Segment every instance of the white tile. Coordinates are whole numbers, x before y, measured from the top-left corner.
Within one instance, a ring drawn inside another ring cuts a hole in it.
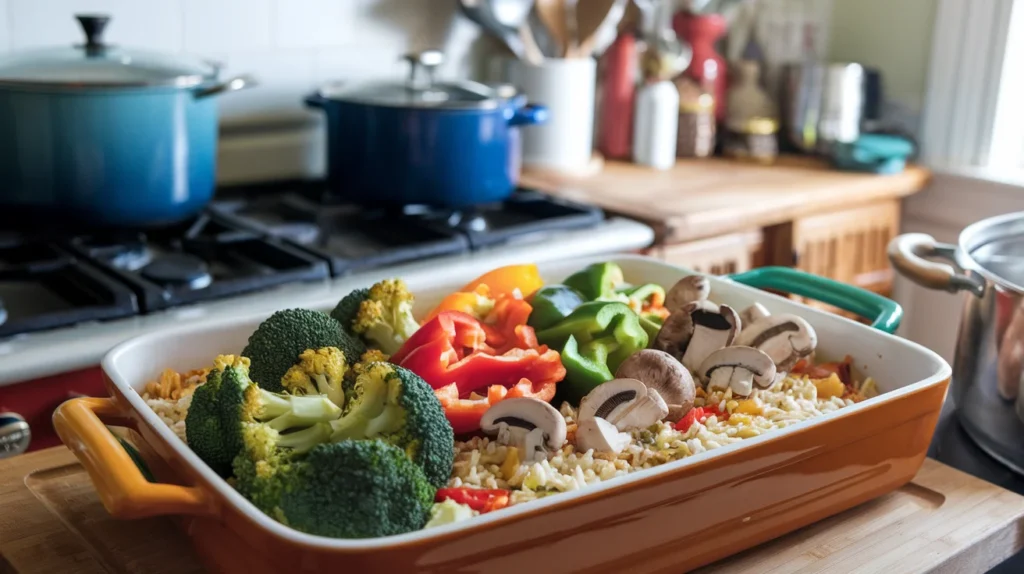
[[[353,0],[275,0],[274,31],[274,46],[289,48],[305,48],[352,45],[354,41],[353,35],[359,10],[359,3]]]
[[[408,66],[401,57],[405,50],[400,46],[382,46],[357,52],[347,48],[320,49],[315,53],[314,76],[318,83],[362,81],[380,79],[402,80],[406,77]]]
[[[212,52],[250,51],[266,49],[271,47],[272,11],[272,0],[184,0],[184,26],[185,48],[190,51],[199,53]]]
[[[163,51],[178,51],[182,49],[182,0],[139,1],[138,0],[8,0],[9,6],[7,10],[11,49],[17,49],[76,44],[85,38],[74,16],[77,13],[103,13],[112,17],[104,33],[104,41],[129,47],[153,49]]]
[[[259,83],[255,87],[220,96],[219,103],[222,124],[231,125],[289,121],[293,119],[307,121],[315,115],[304,107],[303,98],[312,92],[316,84],[314,73],[314,54],[307,50],[277,50],[272,51],[239,52],[216,56],[225,66],[221,76],[225,78],[240,74],[249,74],[255,76]]]
[[[7,0],[0,0],[0,53],[6,52],[10,47],[10,37]]]

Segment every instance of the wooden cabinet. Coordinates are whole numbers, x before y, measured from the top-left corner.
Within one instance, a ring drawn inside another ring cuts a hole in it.
[[[659,246],[650,250],[650,254],[674,265],[678,265],[699,272],[717,275],[722,275],[742,272],[763,265],[762,246],[762,233],[760,229],[756,229],[681,243]]]
[[[900,205],[898,200],[888,200],[800,218],[765,229],[766,264],[792,266],[807,272],[865,288],[884,295],[891,294],[893,273],[885,251],[889,241],[899,233]]]

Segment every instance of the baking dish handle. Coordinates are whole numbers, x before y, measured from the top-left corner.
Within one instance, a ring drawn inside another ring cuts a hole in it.
[[[53,415],[54,427],[63,442],[71,449],[88,473],[106,510],[115,518],[130,519],[166,515],[215,515],[217,509],[212,497],[199,488],[149,482],[113,433],[106,426],[104,420],[123,420],[124,416],[113,398],[98,398],[88,397],[71,399],[61,404]]]
[[[892,300],[864,289],[805,272],[797,269],[777,266],[768,266],[729,276],[734,281],[756,288],[776,290],[808,298],[837,307],[872,321],[872,327],[891,334],[897,329],[902,318],[902,307]]]

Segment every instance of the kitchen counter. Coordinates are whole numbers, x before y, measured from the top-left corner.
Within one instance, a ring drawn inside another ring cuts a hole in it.
[[[705,574],[888,572],[906,574],[933,572],[983,572],[1024,547],[1024,497],[927,458],[914,480],[894,492],[697,571]],[[13,574],[131,572],[184,574],[203,571],[184,533],[165,517],[128,521],[114,520],[106,514],[85,471],[65,447],[57,447],[0,461],[0,572]]]
[[[0,341],[0,387],[96,365],[113,346],[138,335],[183,322],[220,321],[236,317],[266,315],[283,308],[302,307],[330,310],[344,294],[355,288],[364,287],[383,278],[399,276],[409,280],[437,277],[439,273],[474,276],[498,266],[526,262],[543,262],[558,259],[633,251],[649,246],[655,237],[652,229],[644,224],[621,218],[611,218],[596,228],[562,232],[547,241],[506,245],[461,256],[426,260],[412,264],[376,269],[333,280],[307,284],[290,284],[278,288],[207,303],[191,305],[153,314],[99,323],[80,324],[73,327],[16,336]]]
[[[830,169],[823,160],[799,156],[782,156],[776,164],[767,166],[717,158],[701,160],[679,160],[671,170],[659,171],[623,162],[607,162],[599,174],[583,177],[564,176],[545,172],[525,172],[522,177],[523,184],[559,196],[600,206],[606,210],[642,221],[655,228],[659,243],[677,243],[787,222],[796,218],[840,210],[881,200],[904,197],[920,191],[929,181],[930,173],[924,168],[910,165],[903,173],[884,175],[846,172]]]

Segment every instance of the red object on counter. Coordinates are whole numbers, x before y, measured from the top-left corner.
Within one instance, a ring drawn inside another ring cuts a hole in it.
[[[10,412],[20,415],[29,425],[33,437],[26,452],[39,450],[60,445],[60,440],[52,426],[52,415],[57,406],[69,399],[78,396],[90,396],[101,397],[110,396],[105,387],[101,368],[97,366],[85,369],[0,387],[0,412]]]
[[[704,84],[705,61],[710,59],[716,62],[717,76],[714,80],[715,112],[717,122],[721,122],[725,120],[728,79],[726,60],[715,49],[715,43],[725,34],[727,26],[725,19],[719,14],[696,15],[686,11],[681,11],[673,16],[673,27],[678,36],[686,40],[692,48],[693,55],[690,65],[684,73],[698,82]]]
[[[632,34],[624,33],[619,35],[604,55],[604,75],[601,86],[598,149],[606,159],[630,159],[632,155],[632,142],[634,103],[638,69],[638,60],[636,39]]]

